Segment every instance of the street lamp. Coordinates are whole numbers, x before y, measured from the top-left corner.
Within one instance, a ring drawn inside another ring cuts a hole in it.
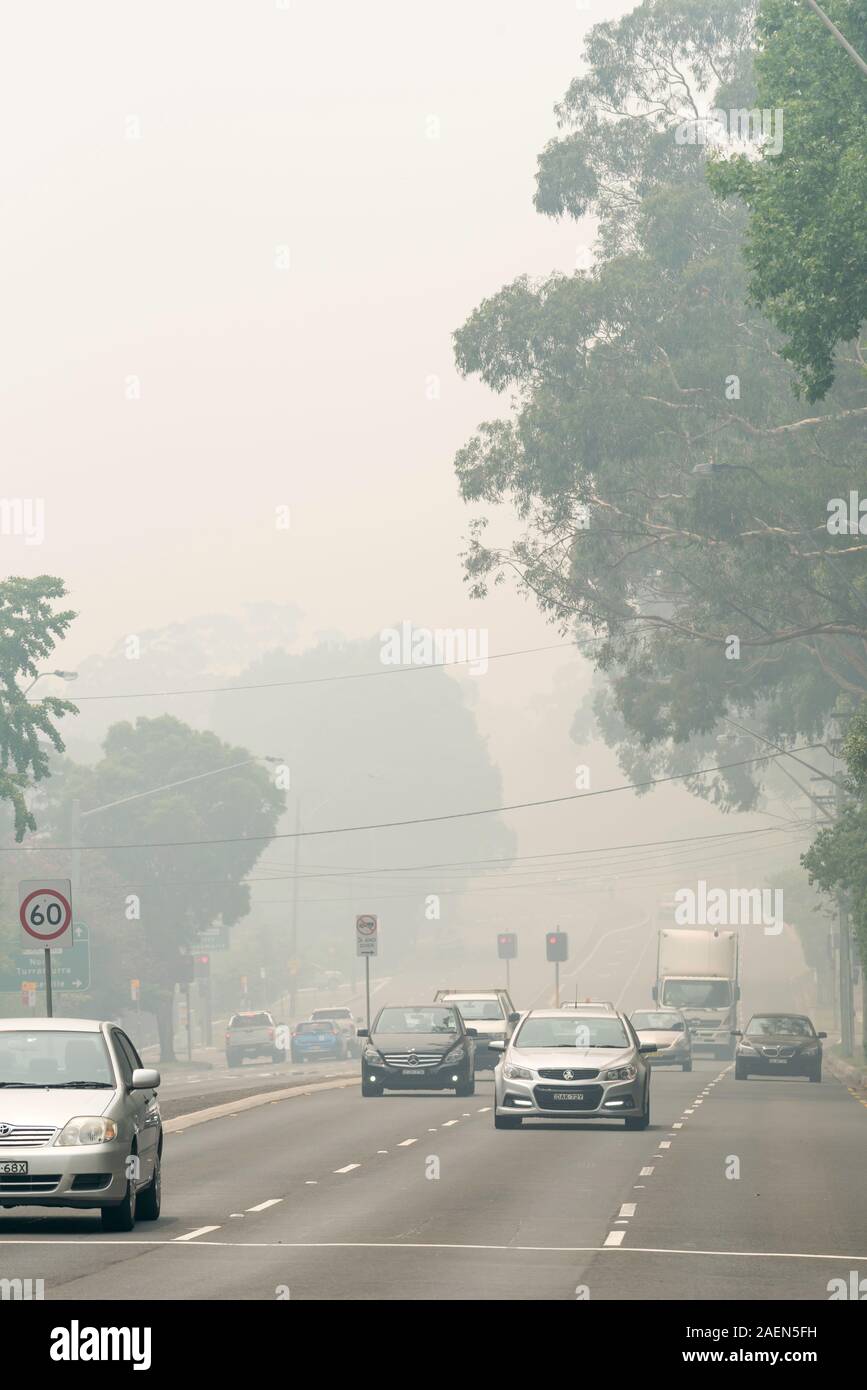
[[[68,682],[72,682],[78,678],[78,672],[57,669],[52,671],[38,673],[30,684],[24,690],[21,694],[26,695],[40,679],[50,675],[61,679]]]

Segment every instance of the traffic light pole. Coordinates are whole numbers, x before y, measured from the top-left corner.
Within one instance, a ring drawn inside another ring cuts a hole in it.
[[[555,964],[555,1007],[559,1008],[560,1002],[560,964],[558,960]]]
[[[507,990],[510,994],[510,961],[507,957],[506,964],[506,984]]]

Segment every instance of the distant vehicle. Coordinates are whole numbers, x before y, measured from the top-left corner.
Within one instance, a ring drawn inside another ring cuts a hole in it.
[[[159,1071],[144,1067],[137,1050],[122,1029],[109,1022],[63,1018],[0,1020],[0,1086],[5,1087],[0,1135],[0,1207],[20,1206],[100,1208],[103,1231],[130,1232],[138,1219],[157,1220],[161,1206],[162,1125],[156,1093],[161,1081]]]
[[[574,1012],[596,1014],[602,1012],[617,1013],[615,1004],[609,1001],[592,1001],[588,1000],[576,1001],[561,1003],[560,1008]]]
[[[296,1062],[324,1058],[343,1060],[348,1056],[348,1046],[345,1034],[337,1022],[329,1019],[311,1019],[300,1022],[293,1028],[291,1039],[291,1061]]]
[[[684,1071],[691,1071],[693,1063],[690,1031],[683,1012],[672,1009],[635,1010],[630,1016],[630,1020],[641,1042],[655,1043],[658,1051],[649,1058],[654,1066],[680,1065]]]
[[[738,936],[734,930],[675,928],[665,928],[658,932],[657,980],[652,995],[658,1007],[681,1009],[689,1025],[693,1049],[703,1048],[722,1058],[731,1058],[734,1053],[732,1036],[737,1027],[737,1007],[740,991],[738,979]]]
[[[277,1044],[275,1023],[271,1014],[265,1011],[236,1012],[230,1019],[225,1035],[226,1059],[228,1067],[233,1068],[242,1065],[244,1057],[266,1057],[275,1062],[285,1061],[285,1053]]]
[[[343,1006],[335,1006],[315,1009],[311,1011],[310,1018],[315,1021],[326,1020],[334,1021],[342,1031],[347,1045],[347,1055],[356,1057],[360,1055],[361,1049],[356,1037],[356,1025],[360,1020],[355,1017],[349,1007]]]
[[[494,1046],[502,1055],[495,1070],[494,1126],[498,1129],[519,1128],[525,1118],[623,1118],[628,1130],[645,1130],[650,1122],[650,1069],[647,1057],[656,1050],[654,1044],[640,1042],[626,1017],[620,1013],[575,1014],[561,1010],[531,1010],[523,1016],[509,1043]]]
[[[507,990],[499,987],[490,988],[437,990],[434,1002],[457,1005],[466,1024],[475,1029],[478,1039],[475,1049],[475,1071],[494,1068],[499,1057],[490,1048],[491,1042],[507,1040],[520,1016],[515,1007]]]
[[[735,1058],[735,1079],[748,1079],[750,1075],[795,1075],[809,1078],[812,1083],[821,1083],[823,1050],[821,1040],[828,1036],[824,1030],[817,1033],[810,1018],[804,1015],[775,1013],[754,1015],[742,1032],[738,1031]]]
[[[362,1053],[362,1095],[368,1097],[381,1096],[385,1090],[434,1090],[453,1089],[458,1096],[471,1096],[474,1092],[474,1029],[467,1026],[458,1008],[432,1004],[383,1007],[369,1030],[358,1028],[358,1037],[366,1040]]]

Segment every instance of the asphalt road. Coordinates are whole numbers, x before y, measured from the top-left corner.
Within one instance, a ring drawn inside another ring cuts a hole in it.
[[[861,1200],[867,1109],[840,1083],[768,1079],[737,1083],[724,1065],[701,1061],[691,1073],[655,1072],[652,1129],[630,1134],[613,1122],[526,1124],[520,1131],[496,1132],[491,1121],[489,1079],[481,1080],[474,1098],[400,1095],[363,1100],[355,1083],[266,1103],[167,1134],[164,1164],[164,1217],[127,1235],[105,1236],[90,1213],[0,1212],[1,1277],[44,1278],[46,1298],[75,1299],[561,1299],[827,1299],[829,1279],[867,1270],[867,1225]]]

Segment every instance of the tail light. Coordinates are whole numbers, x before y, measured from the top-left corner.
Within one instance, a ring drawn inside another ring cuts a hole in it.
[[[273,1040],[274,1036],[274,1029],[269,1027],[267,1031],[267,1035],[269,1040]]]

